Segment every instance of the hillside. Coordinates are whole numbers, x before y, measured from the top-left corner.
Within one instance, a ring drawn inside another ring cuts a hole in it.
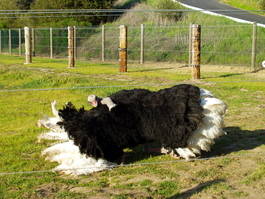
[[[260,10],[264,10],[265,6],[265,1],[263,0],[250,0],[252,1],[246,0],[220,0],[220,1],[232,6],[233,6],[240,9],[253,11],[256,10],[254,11]],[[264,15],[264,11],[262,12],[256,12],[257,14]]]

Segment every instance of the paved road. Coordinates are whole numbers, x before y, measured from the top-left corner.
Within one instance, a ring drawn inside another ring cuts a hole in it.
[[[220,14],[230,17],[239,19],[251,22],[255,21],[257,23],[265,25],[265,17],[255,14],[242,10],[241,10],[225,4],[221,2],[218,0],[179,0],[177,1],[185,5],[194,7]]]

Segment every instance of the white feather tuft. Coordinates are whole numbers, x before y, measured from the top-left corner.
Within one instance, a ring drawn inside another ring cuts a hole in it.
[[[75,146],[72,140],[70,140],[70,141],[62,143],[57,144],[46,149],[42,152],[42,154],[45,158],[45,160],[48,160],[52,162],[58,162],[59,164],[56,168],[52,169],[55,171],[59,171],[65,174],[76,175],[83,175],[90,174],[94,172],[96,172],[113,168],[116,164],[110,163],[105,160],[101,159],[97,160],[96,159],[91,157],[87,157],[86,155],[80,153],[79,148]]]
[[[187,147],[182,149],[178,148],[176,150],[182,158],[188,159],[196,156],[193,154],[200,154],[201,150],[206,151],[210,151],[211,145],[215,144],[214,139],[216,139],[223,135],[227,134],[223,129],[225,126],[224,121],[224,117],[228,110],[228,106],[222,100],[218,99],[209,91],[204,89],[200,89],[201,101],[200,105],[204,108],[203,114],[205,115],[202,125],[192,133],[187,142]]]
[[[200,94],[201,98],[206,97],[215,97],[211,91],[204,89],[200,88]]]
[[[186,159],[187,160],[192,157],[196,157],[195,153],[188,148],[177,148],[176,150],[177,152],[180,156],[181,157]]]
[[[38,142],[40,142],[42,140],[54,140],[67,141],[69,140],[68,136],[66,132],[54,132],[50,131],[52,132],[43,133],[39,135],[38,136]]]

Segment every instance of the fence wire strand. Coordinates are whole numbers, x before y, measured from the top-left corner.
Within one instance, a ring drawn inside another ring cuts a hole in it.
[[[84,89],[92,89],[105,88],[130,87],[138,87],[157,86],[161,86],[174,85],[183,84],[183,82],[178,82],[174,83],[158,84],[148,84],[130,85],[120,85],[102,86],[95,86],[77,87],[53,88],[49,88],[23,89],[5,90],[0,90],[0,94],[2,92],[15,92],[34,91],[41,91],[60,90],[65,90]],[[192,84],[200,84],[198,85],[205,84],[216,84],[235,83],[239,83],[258,82],[265,82],[265,80],[250,80],[246,81],[232,81],[214,82],[195,82]]]
[[[157,162],[143,163],[131,164],[117,165],[107,166],[105,170],[108,169],[110,169],[114,167],[124,167],[139,166],[152,165],[163,164],[174,163],[183,162],[196,161],[215,160],[230,158],[230,159],[234,158],[251,157],[265,155],[265,153],[259,153],[257,154],[249,154],[230,156],[224,156],[205,158],[200,158],[187,160],[183,159],[178,160],[166,161]],[[78,168],[70,169],[46,170],[34,171],[16,172],[4,173],[0,173],[0,176],[8,175],[27,174],[45,173],[48,172],[57,172],[69,170],[84,170],[94,168],[98,168],[100,167],[92,166],[94,167]]]
[[[256,50],[255,54],[257,66],[261,64],[264,59],[263,43],[264,39],[263,31],[257,31],[256,35],[253,34],[253,24],[235,24],[230,25],[224,24],[219,25],[213,24],[201,24],[202,27],[201,64],[221,65],[246,66],[250,66],[252,54],[252,40],[257,37]],[[140,50],[144,52],[143,55],[145,62],[149,61],[162,62],[186,62],[189,57],[189,47],[190,43],[189,34],[189,23],[184,24],[152,25],[144,24],[144,33],[142,34],[140,25],[128,25],[128,48],[132,50],[128,54],[128,60],[140,61]],[[105,61],[110,60],[117,60],[118,53],[119,31],[118,25],[106,26],[99,26],[75,27],[76,34],[74,39],[76,40],[75,53],[79,60],[102,59],[102,52],[105,52]],[[68,47],[67,28],[32,28],[34,44],[34,56],[57,58],[67,58]],[[20,55],[25,53],[25,46],[24,29],[0,29],[0,35],[1,39],[0,46],[0,53],[18,54]],[[145,44],[141,46],[141,38]]]
[[[141,166],[150,165],[161,164],[176,163],[181,162],[196,161],[215,160],[228,158],[232,158],[251,157],[265,155],[265,153],[258,153],[256,154],[248,154],[229,156],[210,157],[208,158],[200,158],[187,160],[183,159],[168,161],[155,162],[145,163],[129,164],[119,165],[115,165],[107,166],[105,170],[110,169],[114,167],[120,167]],[[60,88],[55,88],[35,89],[28,89],[8,90],[0,90],[0,92],[12,92],[33,91],[43,91],[54,90],[75,89],[88,89],[101,88],[122,87],[133,87],[154,86],[158,86],[173,85],[180,84],[179,82],[177,83],[157,84],[151,84],[131,85],[122,85],[102,86],[96,86],[80,87]],[[42,173],[53,172],[57,172],[69,170],[78,170],[94,168],[99,168],[95,166],[96,167],[77,168],[73,169],[49,170],[31,171],[17,172],[4,173],[0,173],[0,176],[11,175],[33,174]],[[265,82],[265,80],[255,80],[251,81],[235,81],[215,82],[201,82],[203,83],[197,82],[193,84],[214,84],[219,83],[217,84],[226,83],[236,83],[257,82]]]

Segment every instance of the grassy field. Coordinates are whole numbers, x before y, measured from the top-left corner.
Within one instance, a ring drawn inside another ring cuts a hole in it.
[[[262,6],[262,2],[264,5],[264,1],[262,0],[220,0],[225,3],[241,9],[248,10],[263,10]],[[261,14],[260,12],[259,14]]]
[[[143,198],[248,198],[263,199],[265,167],[264,155],[265,143],[265,110],[264,99],[265,95],[264,70],[252,72],[247,69],[235,69],[231,67],[201,66],[201,80],[191,80],[191,68],[176,64],[136,64],[128,65],[128,73],[119,73],[118,63],[82,62],[76,62],[76,68],[67,68],[67,60],[59,60],[40,58],[33,58],[33,64],[24,65],[25,57],[0,54],[0,100],[1,104],[0,119],[0,178],[1,182],[0,193],[0,198],[106,198],[120,199]],[[227,135],[217,140],[211,152],[202,153],[201,159],[196,159],[192,161],[179,161],[171,159],[168,155],[155,155],[142,153],[141,146],[131,149],[127,149],[129,156],[125,162],[125,166],[116,168],[112,170],[95,173],[91,175],[75,177],[49,172],[58,164],[45,161],[40,155],[42,150],[50,146],[51,142],[47,141],[37,142],[37,136],[47,130],[35,125],[41,117],[41,112],[51,116],[50,102],[55,99],[59,102],[58,108],[62,107],[65,102],[70,101],[78,107],[84,106],[87,110],[91,108],[86,102],[87,95],[93,93],[102,96],[106,96],[121,89],[144,88],[156,91],[179,83],[188,83],[208,89],[229,105],[229,112],[225,119]]]

